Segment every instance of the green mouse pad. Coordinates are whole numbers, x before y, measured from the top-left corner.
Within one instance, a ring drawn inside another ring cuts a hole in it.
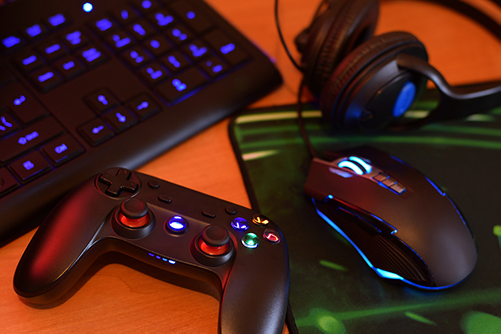
[[[306,196],[303,189],[311,160],[299,131],[295,105],[269,109],[247,110],[233,118],[229,127],[234,149],[238,158],[253,208],[268,216],[280,226],[287,240],[290,258],[290,304],[300,333],[501,333],[501,184],[499,175],[501,170],[501,108],[494,109],[490,113],[474,115],[465,120],[435,123],[408,133],[367,135],[357,134],[340,134],[322,121],[318,109],[312,105],[303,107],[305,128],[317,153],[367,145],[375,147],[403,160],[434,181],[454,201],[472,230],[478,249],[478,260],[473,273],[457,286],[442,291],[425,291],[390,283],[380,278],[366,264],[354,247],[317,215],[311,199]],[[406,117],[421,117],[421,110],[428,110],[437,98],[433,92],[427,92],[412,112],[406,113]]]

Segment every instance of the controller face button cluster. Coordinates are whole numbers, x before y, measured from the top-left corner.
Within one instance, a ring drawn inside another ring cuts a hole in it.
[[[176,215],[167,221],[165,224],[166,229],[170,232],[176,234],[181,234],[185,233],[188,229],[188,224],[186,220],[180,216]]]
[[[276,244],[280,242],[281,240],[279,233],[274,230],[270,229],[266,229],[263,234],[263,238],[264,238],[270,242]]]
[[[249,229],[249,223],[244,218],[238,217],[231,222],[231,224],[232,228],[237,231],[245,231]]]
[[[242,243],[245,247],[253,249],[258,247],[258,246],[260,242],[259,238],[256,234],[252,233],[246,233],[243,237],[242,239]]]
[[[262,226],[268,225],[270,223],[269,219],[264,216],[265,215],[259,214],[255,214],[257,215],[254,215],[252,220],[254,224]]]

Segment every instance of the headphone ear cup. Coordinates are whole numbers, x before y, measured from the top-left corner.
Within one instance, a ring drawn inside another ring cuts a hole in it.
[[[414,92],[411,103],[425,89],[427,79],[420,75],[416,75],[406,70],[397,68],[395,58],[400,53],[405,53],[427,61],[428,57],[425,47],[417,38],[407,32],[390,32],[370,39],[352,51],[338,66],[332,73],[323,88],[320,97],[320,109],[325,120],[340,130],[362,130],[367,131],[384,129],[395,118],[392,114],[396,101],[403,90],[403,86],[409,82],[413,85]],[[403,105],[409,107],[408,99],[412,96],[403,96]]]
[[[323,86],[334,69],[341,60],[354,48],[368,39],[373,35],[377,22],[379,11],[379,5],[377,0],[342,0],[337,2],[332,2],[329,8],[313,22],[308,32],[308,38],[303,50],[302,62],[304,67],[304,77],[305,83],[312,93],[318,97]]]

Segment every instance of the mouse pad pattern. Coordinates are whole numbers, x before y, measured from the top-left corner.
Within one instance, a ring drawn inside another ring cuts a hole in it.
[[[409,133],[367,135],[359,134],[340,134],[321,121],[319,112],[313,104],[304,108],[305,125],[313,145],[320,156],[323,151],[344,149],[364,145],[374,146],[405,161],[434,181],[451,197],[472,229],[478,249],[478,261],[472,275],[456,287],[438,292],[426,292],[389,283],[381,279],[370,269],[352,246],[317,215],[310,199],[305,196],[303,189],[311,159],[298,131],[296,106],[265,109],[247,110],[232,119],[229,129],[235,151],[241,167],[253,208],[267,215],[279,225],[287,239],[290,255],[290,303],[300,333],[434,333],[501,333],[501,203],[499,194],[501,162],[501,108],[494,109],[488,114],[471,116],[466,120],[435,123]],[[408,117],[422,117],[420,110],[429,110],[437,96],[429,91]]]

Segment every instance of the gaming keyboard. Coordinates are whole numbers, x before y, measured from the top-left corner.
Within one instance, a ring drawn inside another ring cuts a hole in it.
[[[73,0],[17,0],[0,7],[0,246],[38,225],[48,212],[63,195],[93,174],[112,166],[119,166],[133,169],[271,91],[281,83],[280,75],[268,58],[206,3],[200,0],[102,0],[89,3]]]

